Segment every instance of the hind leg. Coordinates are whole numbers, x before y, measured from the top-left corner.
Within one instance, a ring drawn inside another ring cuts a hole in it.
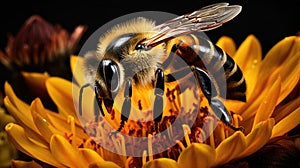
[[[192,70],[204,95],[207,99],[210,106],[210,107],[218,118],[226,125],[232,129],[236,131],[240,130],[244,130],[243,129],[242,127],[237,128],[232,125],[232,119],[230,114],[222,102],[222,101],[219,100],[217,96],[218,96],[217,90],[214,85],[211,78],[208,73],[201,69],[196,67],[192,67]]]

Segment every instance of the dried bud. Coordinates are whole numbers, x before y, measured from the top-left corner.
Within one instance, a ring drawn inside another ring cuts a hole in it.
[[[59,25],[54,26],[46,21],[41,17],[37,15],[33,15],[26,21],[19,31],[15,37],[9,35],[8,43],[4,53],[2,50],[0,53],[0,60],[7,68],[20,71],[41,72],[46,71],[51,74],[54,69],[51,65],[55,65],[56,70],[61,61],[72,54],[76,48],[79,41],[86,28],[85,26],[77,26],[72,34],[69,33]],[[54,75],[58,75],[56,74],[53,72]]]
[[[1,80],[1,89],[5,81],[8,81],[16,91],[16,94],[30,103],[35,97],[40,97],[44,102],[50,102],[45,104],[46,107],[53,109],[54,104],[49,97],[45,89],[39,90],[32,88],[24,78],[21,72],[33,72],[46,73],[52,76],[56,76],[71,80],[72,80],[72,74],[70,66],[70,56],[73,55],[81,38],[87,27],[82,25],[77,26],[72,33],[70,33],[59,25],[52,25],[41,17],[37,15],[34,15],[27,19],[14,38],[11,34],[9,37],[7,46],[4,51],[0,51],[0,62],[1,66],[0,73],[3,74]]]

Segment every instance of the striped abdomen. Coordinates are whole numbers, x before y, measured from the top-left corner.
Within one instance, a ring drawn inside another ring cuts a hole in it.
[[[231,99],[235,100],[246,101],[246,83],[242,72],[238,65],[234,61],[233,59],[220,48],[209,41],[205,39],[196,37],[192,35],[187,36],[179,37],[173,44],[171,55],[177,55],[181,57],[187,64],[191,66],[195,66],[205,70],[210,74],[214,81],[214,84],[220,93],[222,88],[225,88],[226,95],[226,99]],[[223,98],[223,93],[219,95]]]

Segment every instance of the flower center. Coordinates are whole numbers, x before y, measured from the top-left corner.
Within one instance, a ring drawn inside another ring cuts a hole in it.
[[[129,119],[124,125],[124,127],[121,132],[113,135],[109,134],[115,130],[108,126],[106,121],[102,116],[97,122],[93,121],[88,122],[84,127],[87,133],[91,138],[83,143],[83,147],[88,147],[93,149],[99,153],[104,159],[116,162],[116,156],[119,162],[118,164],[124,167],[141,167],[148,161],[158,158],[166,157],[177,160],[182,151],[193,143],[205,143],[210,145],[214,148],[221,142],[228,137],[232,130],[229,130],[226,125],[221,122],[217,117],[213,115],[205,102],[201,100],[199,107],[195,102],[193,106],[183,106],[176,88],[172,90],[168,90],[167,95],[169,106],[164,112],[167,111],[169,115],[164,115],[162,121],[158,123],[159,133],[155,132],[154,125],[155,127],[154,121],[137,121]],[[233,124],[234,125],[239,128],[239,123],[242,119],[238,114],[232,114]],[[148,111],[147,114],[151,115],[153,111]],[[139,107],[140,111],[144,107]],[[140,106],[141,102],[137,102]]]

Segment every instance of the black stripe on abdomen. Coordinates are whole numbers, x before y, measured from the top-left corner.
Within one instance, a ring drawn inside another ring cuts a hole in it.
[[[226,98],[229,99],[244,101],[246,101],[246,82],[244,78],[244,76],[241,70],[234,60],[220,48],[217,46],[215,46],[215,50],[216,49],[218,53],[223,53],[226,60],[223,65],[223,66],[225,73],[227,85],[227,89]]]

